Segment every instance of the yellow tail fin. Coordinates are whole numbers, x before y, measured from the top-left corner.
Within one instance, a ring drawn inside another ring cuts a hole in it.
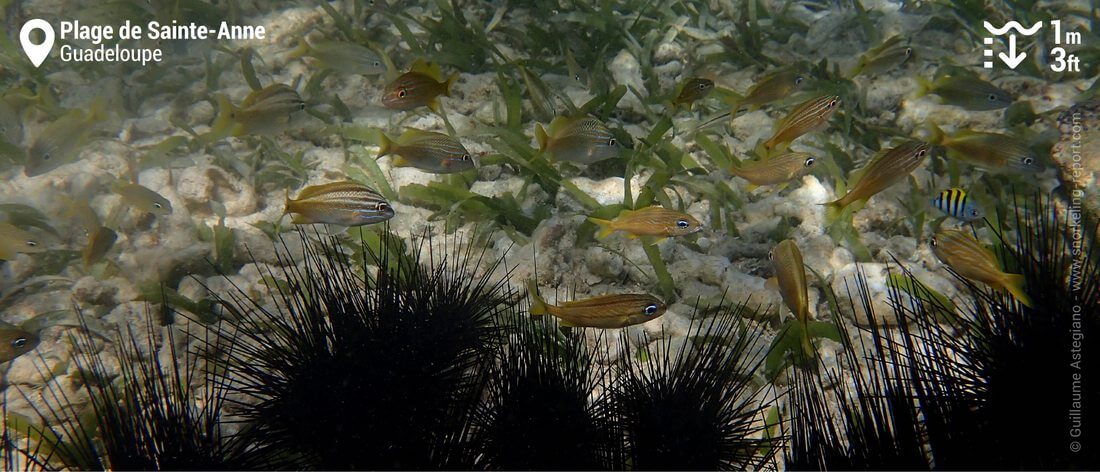
[[[547,146],[548,140],[549,138],[544,128],[540,123],[536,123],[535,131],[536,139],[539,145],[539,150],[545,150]]]
[[[217,117],[211,125],[210,130],[205,136],[205,141],[209,143],[220,139],[230,135],[235,122],[234,118],[237,112],[236,108],[225,95],[219,94],[216,97],[219,111]]]
[[[611,235],[615,230],[612,226],[612,222],[610,220],[600,219],[592,217],[588,217],[588,220],[600,227],[600,230],[598,234],[599,239],[605,238]]]
[[[383,133],[379,133],[380,137],[379,152],[376,157],[376,160],[386,155],[391,153],[393,150],[393,141],[387,136]]]
[[[288,214],[292,212],[291,208],[293,203],[289,195],[289,187],[286,191],[284,203],[285,207],[282,215]]]
[[[298,39],[298,43],[297,47],[288,54],[288,58],[293,59],[300,58],[304,56],[309,52],[310,48],[307,42],[304,37]]]
[[[531,316],[542,316],[549,313],[548,308],[544,300],[539,296],[535,278],[530,278],[527,282],[528,295],[530,307],[529,312]]]
[[[450,76],[447,79],[444,83],[442,94],[446,96],[450,97],[452,87],[459,77],[459,73],[455,73]]]
[[[843,198],[822,204],[825,206],[825,216],[826,224],[830,224],[838,219],[839,219],[841,213],[847,205]]]
[[[1026,280],[1024,276],[1019,274],[1005,274],[1005,275],[1002,281],[1004,287],[1013,297],[1025,306],[1030,308],[1033,307],[1032,301],[1025,291]]]
[[[918,85],[918,90],[915,96],[916,98],[922,97],[928,94],[933,88],[933,83],[922,77],[918,75],[916,78]]]

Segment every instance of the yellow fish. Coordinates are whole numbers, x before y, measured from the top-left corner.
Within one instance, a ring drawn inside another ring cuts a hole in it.
[[[812,171],[817,159],[808,153],[800,152],[790,152],[753,162],[743,163],[740,167],[734,166],[729,169],[730,174],[744,179],[750,182],[752,187],[782,184],[798,178]]]
[[[13,326],[0,327],[0,363],[7,362],[12,360],[34,349],[39,343],[39,337],[33,333]]]
[[[470,153],[457,139],[445,134],[434,132],[412,129],[405,131],[395,142],[383,134],[381,141],[380,150],[376,158],[380,158],[388,154],[395,154],[399,156],[393,160],[393,167],[413,167],[433,173],[453,173],[466,171],[474,168],[474,163]]]
[[[381,57],[373,50],[355,43],[326,40],[311,42],[302,37],[297,48],[289,54],[289,58],[297,58],[307,56],[317,59],[322,67],[332,69],[345,74],[378,75],[385,73],[387,69]]]
[[[775,275],[772,279],[769,279],[768,284],[777,286],[785,303],[800,323],[805,324],[809,321],[809,305],[807,291],[806,272],[801,253],[795,242],[790,238],[777,244],[768,256],[772,262]]]
[[[735,113],[741,106],[758,107],[789,96],[801,88],[806,83],[806,75],[796,69],[786,69],[771,74],[762,78],[746,92],[745,96],[733,107]]]
[[[604,329],[621,328],[646,322],[659,317],[665,312],[666,306],[662,301],[648,294],[627,294],[605,295],[586,299],[567,302],[560,305],[551,305],[538,295],[534,279],[528,281],[528,289],[531,301],[530,314],[534,316],[550,315],[559,319],[562,326],[571,327],[588,327]]]
[[[713,81],[705,78],[689,78],[684,82],[678,95],[671,102],[674,107],[685,105],[689,107],[696,101],[705,98],[713,89],[715,85]]]
[[[111,190],[120,195],[126,203],[140,211],[160,216],[167,215],[172,213],[172,207],[170,202],[162,196],[149,188],[136,184],[123,181],[117,181],[111,185]]]
[[[1013,98],[1009,93],[984,80],[970,72],[964,70],[941,68],[937,73],[935,80],[931,83],[918,75],[917,79],[919,88],[918,97],[931,93],[940,96],[943,103],[961,107],[968,110],[979,111],[988,111],[1007,107],[1012,104]]]
[[[919,141],[910,140],[880,154],[875,158],[863,169],[858,181],[842,198],[825,204],[828,211],[838,213],[850,204],[858,201],[867,200],[874,195],[903,179],[919,166],[927,157],[929,149],[929,144]]]
[[[849,75],[851,77],[862,74],[871,75],[876,75],[893,69],[912,59],[914,52],[912,48],[905,44],[901,43],[902,37],[895,35],[885,41],[880,45],[870,50],[860,57],[859,63]]]
[[[1023,275],[1003,272],[995,256],[978,241],[967,233],[957,230],[941,229],[930,241],[933,251],[941,261],[961,276],[968,279],[982,282],[1000,291],[1008,292],[1025,306],[1032,307],[1032,302],[1024,289],[1026,281]]]
[[[92,140],[96,126],[105,119],[105,100],[96,98],[88,110],[77,109],[70,111],[51,123],[37,135],[27,151],[27,159],[24,166],[24,173],[28,178],[44,174],[61,166],[75,161],[86,144]]]
[[[439,114],[439,106],[438,95],[450,96],[451,88],[458,78],[457,73],[444,80],[438,65],[419,60],[414,63],[409,72],[401,75],[385,87],[382,98],[383,105],[387,108],[395,110],[410,110],[423,106],[427,106],[433,111]]]
[[[990,172],[999,173],[1007,172],[1028,174],[1040,172],[1045,169],[1038,155],[1023,142],[1011,136],[995,133],[979,132],[964,130],[948,136],[937,126],[932,124],[932,140],[945,148],[948,157],[983,169]]]
[[[535,131],[540,150],[557,160],[588,164],[612,158],[619,157],[620,147],[617,140],[603,123],[597,119],[585,116],[570,118],[558,116],[550,123],[548,132],[541,124],[536,124]]]
[[[229,135],[236,136],[273,134],[283,131],[290,121],[292,114],[305,109],[305,103],[295,89],[283,84],[273,84],[258,90],[252,91],[239,106],[233,105],[225,95],[218,95],[219,116],[211,128],[211,138],[215,139]]]
[[[764,143],[764,147],[769,151],[782,144],[787,144],[801,136],[808,133],[822,130],[826,128],[829,120],[839,108],[840,98],[836,94],[814,98],[806,101],[797,106],[783,119],[779,122],[773,135]]]
[[[341,181],[306,187],[299,194],[297,199],[291,199],[288,194],[286,198],[284,214],[296,214],[291,221],[295,224],[309,224],[318,223],[339,225],[351,227],[383,222],[392,218],[395,214],[391,205],[378,193],[368,187],[353,181]]]
[[[90,233],[87,244],[82,252],[82,262],[86,268],[100,261],[114,245],[117,239],[117,233],[113,230],[106,227],[100,226]]]
[[[18,253],[38,253],[45,252],[46,248],[37,239],[33,234],[11,224],[6,222],[0,222],[0,260],[11,260]]]
[[[702,230],[702,226],[699,221],[690,215],[658,206],[651,206],[637,210],[624,210],[613,220],[607,220],[590,217],[588,219],[601,227],[599,237],[604,238],[616,231],[623,231],[631,239],[643,236],[651,236],[658,237],[660,241],[668,237],[688,235]]]

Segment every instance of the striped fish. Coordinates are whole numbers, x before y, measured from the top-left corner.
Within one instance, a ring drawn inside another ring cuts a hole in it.
[[[212,127],[211,136],[223,136],[227,134],[238,137],[246,135],[264,135],[278,133],[287,127],[292,114],[305,109],[305,103],[295,89],[287,85],[276,83],[250,93],[239,106],[233,105],[225,95],[218,95],[219,115]]]
[[[827,203],[828,210],[838,212],[853,202],[866,200],[903,179],[919,166],[926,158],[930,147],[928,143],[910,140],[903,143],[877,156],[864,168],[859,179],[846,195],[837,200]]]
[[[458,74],[453,74],[444,80],[439,65],[418,60],[412,66],[410,71],[398,77],[384,88],[382,99],[383,105],[387,108],[395,110],[409,110],[424,106],[438,113],[440,109],[439,96],[450,96],[451,88],[458,78]]]
[[[789,152],[771,158],[753,162],[744,163],[738,167],[732,167],[728,170],[732,175],[743,178],[755,186],[761,186],[781,184],[803,176],[811,171],[816,161],[815,157],[808,153],[798,152]]]
[[[962,221],[967,222],[982,218],[984,214],[977,204],[971,200],[965,191],[960,188],[952,188],[941,192],[932,201],[933,206],[944,212],[946,214]]]
[[[351,181],[341,181],[306,187],[301,191],[296,199],[291,199],[288,194],[286,198],[284,214],[296,214],[291,221],[295,224],[309,224],[318,223],[339,225],[351,227],[383,222],[392,218],[395,214],[391,205],[377,192],[361,184]]]
[[[621,328],[646,322],[659,317],[665,312],[666,306],[662,301],[648,294],[624,294],[606,295],[563,303],[559,305],[551,305],[538,295],[534,280],[528,280],[528,291],[531,298],[530,315],[539,316],[548,314],[561,320],[561,325],[571,327],[589,327],[605,329]]]
[[[967,233],[956,230],[941,229],[930,241],[933,251],[940,260],[962,277],[985,283],[1000,291],[1008,292],[1025,306],[1033,306],[1024,289],[1026,281],[1023,275],[1006,273],[1002,270],[995,256],[976,239]]]
[[[806,75],[794,69],[786,69],[772,74],[761,79],[747,91],[744,97],[733,107],[735,111],[743,106],[751,107],[758,107],[789,96],[803,86],[805,82]]]
[[[774,279],[769,279],[768,284],[774,284],[779,290],[784,302],[796,317],[799,322],[804,324],[809,321],[809,307],[805,267],[801,253],[796,243],[790,238],[777,244],[769,254],[775,274]]]
[[[541,124],[536,124],[536,136],[541,150],[556,160],[588,164],[616,157],[619,155],[620,148],[616,139],[605,125],[597,119],[589,117],[580,117],[568,118],[559,116],[554,119],[549,126],[549,130],[544,129]]]
[[[780,121],[773,136],[766,141],[764,145],[766,149],[771,150],[781,144],[786,144],[807,133],[823,130],[827,125],[829,120],[838,109],[840,104],[840,98],[836,95],[828,95],[811,99],[795,107],[784,119]]]
[[[378,158],[392,153],[398,156],[393,162],[394,167],[413,167],[433,173],[453,173],[465,171],[475,167],[469,151],[456,139],[448,135],[441,133],[411,129],[401,135],[395,142],[383,134]]]

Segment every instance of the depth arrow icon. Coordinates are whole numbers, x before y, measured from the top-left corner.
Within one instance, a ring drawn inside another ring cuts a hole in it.
[[[1021,51],[1017,56],[1016,45],[1016,35],[1009,35],[1009,54],[999,53],[998,55],[1007,66],[1011,69],[1015,69],[1026,57],[1028,53]]]

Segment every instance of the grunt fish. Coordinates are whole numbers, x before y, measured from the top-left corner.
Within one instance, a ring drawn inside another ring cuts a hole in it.
[[[946,214],[964,222],[969,222],[982,218],[984,214],[977,204],[971,199],[963,189],[959,188],[953,188],[943,191],[936,196],[932,201],[932,205]]]
[[[990,172],[1034,173],[1041,172],[1045,167],[1039,162],[1039,156],[1023,142],[1008,135],[966,130],[947,136],[933,124],[933,140],[939,145],[945,148],[948,157],[983,169]]]
[[[623,210],[614,220],[607,220],[590,217],[588,219],[600,227],[599,237],[604,238],[616,231],[623,231],[631,240],[641,236],[653,236],[658,237],[662,240],[668,237],[681,236],[696,233],[703,229],[699,221],[690,215],[658,206],[651,206],[637,210]]]
[[[795,242],[790,238],[777,244],[769,254],[769,258],[772,262],[775,275],[768,283],[777,287],[785,303],[799,322],[804,324],[809,321],[809,305],[807,291],[806,272],[801,253]]]
[[[550,123],[548,132],[541,124],[536,124],[536,136],[541,150],[557,160],[589,164],[619,156],[620,148],[616,138],[612,136],[610,130],[601,122],[597,119],[585,116],[570,118],[558,116]]]
[[[291,221],[295,224],[308,224],[319,223],[340,225],[351,227],[383,222],[392,218],[395,213],[392,207],[380,194],[365,186],[353,181],[341,181],[306,187],[301,191],[296,199],[291,199],[288,194],[286,198],[284,214],[296,214]]]
[[[829,210],[838,212],[852,203],[867,199],[905,178],[923,162],[928,155],[929,145],[923,142],[910,140],[878,155],[863,169],[858,181],[842,198],[826,204]]]
[[[347,42],[325,40],[312,42],[302,37],[299,41],[298,47],[289,54],[289,58],[311,57],[318,60],[324,68],[332,69],[345,74],[378,75],[384,73],[388,70],[381,57],[375,51],[358,44]]]
[[[800,177],[808,173],[812,170],[817,159],[810,154],[802,152],[788,152],[771,158],[745,163],[740,166],[734,166],[729,169],[730,174],[747,180],[754,186],[760,186],[773,185],[785,183]]]
[[[964,73],[954,74],[939,74],[933,83],[918,77],[919,88],[918,97],[929,93],[937,95],[947,104],[961,107],[968,110],[979,111],[995,110],[1007,107],[1013,102],[1012,97],[1005,91],[978,77]]]
[[[840,104],[840,98],[836,95],[827,95],[808,100],[795,107],[785,118],[778,122],[775,133],[764,144],[766,149],[771,150],[779,145],[788,143],[807,133],[823,130],[827,127],[829,120],[838,109]]]
[[[0,328],[0,363],[10,361],[36,348],[39,343],[39,337],[35,334],[14,326],[4,326]]]
[[[933,251],[941,261],[961,276],[968,279],[982,282],[1000,291],[1008,292],[1025,306],[1031,307],[1032,303],[1024,289],[1026,281],[1023,275],[1006,273],[1002,271],[996,257],[977,240],[967,233],[957,230],[941,229],[930,241]]]
[[[679,93],[671,102],[674,107],[685,105],[689,107],[696,101],[705,98],[713,89],[715,85],[713,81],[705,78],[689,78],[682,85]]]
[[[398,155],[393,162],[394,167],[413,167],[430,172],[443,174],[460,172],[473,169],[474,165],[471,155],[457,139],[445,134],[434,132],[411,129],[404,132],[395,142],[383,134],[380,149],[377,158],[390,154]]]
[[[806,83],[806,75],[794,69],[787,69],[773,73],[762,78],[746,92],[745,96],[733,107],[735,111],[743,106],[758,107],[789,96],[801,88]]]
[[[24,168],[24,174],[28,177],[39,176],[68,163],[75,161],[86,144],[91,141],[95,126],[105,118],[105,100],[96,99],[87,111],[80,109],[73,110],[63,115],[45,128],[37,135],[27,151],[27,158]]]
[[[0,222],[0,260],[11,260],[18,253],[38,253],[45,252],[46,248],[41,244],[33,234],[7,222]]]
[[[273,84],[258,90],[252,91],[239,106],[235,106],[223,95],[218,95],[219,115],[211,127],[212,137],[274,134],[284,130],[289,122],[292,114],[305,109],[305,103],[294,89],[284,84]]]
[[[100,261],[114,245],[118,236],[114,230],[106,227],[100,226],[90,233],[87,244],[83,250],[81,255],[84,266],[88,267]]]
[[[538,293],[534,280],[528,280],[528,289],[531,301],[530,314],[534,316],[550,315],[559,319],[562,326],[573,327],[588,327],[604,329],[621,328],[646,322],[659,317],[665,312],[666,306],[662,301],[648,294],[626,294],[606,295],[554,305],[548,304]]]
[[[120,195],[126,203],[140,211],[160,216],[167,215],[172,213],[172,207],[170,201],[151,189],[140,185],[123,181],[117,181],[111,185],[111,190]]]
[[[427,106],[433,111],[439,114],[439,106],[438,95],[449,96],[451,88],[458,77],[457,73],[444,80],[438,65],[418,60],[413,65],[409,71],[398,77],[385,87],[382,98],[383,105],[387,108],[395,110],[410,110],[423,106]]]
[[[914,52],[912,48],[905,44],[901,44],[901,36],[895,35],[885,41],[880,45],[870,50],[861,56],[858,65],[849,75],[853,77],[860,74],[875,75],[888,71],[897,67],[912,59]]]

